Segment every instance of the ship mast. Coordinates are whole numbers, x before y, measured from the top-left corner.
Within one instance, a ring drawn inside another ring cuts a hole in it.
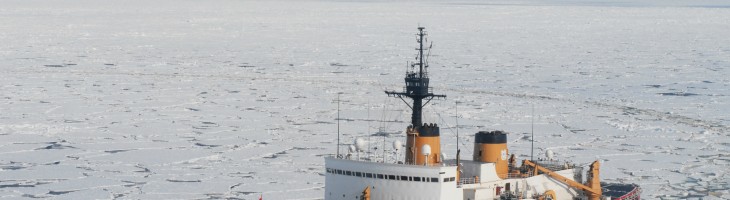
[[[428,64],[424,62],[424,41],[426,34],[423,27],[418,27],[419,31],[417,41],[420,46],[416,49],[418,52],[417,63],[410,64],[411,70],[406,72],[405,82],[406,84],[405,91],[401,92],[389,91],[384,92],[389,96],[397,97],[404,101],[412,110],[411,123],[412,127],[419,127],[423,125],[422,118],[422,108],[426,105],[434,98],[444,98],[447,96],[434,94],[430,91],[428,74],[427,70]],[[412,99],[412,103],[408,104],[404,98],[408,98]],[[419,67],[418,73],[414,71],[415,66]],[[422,103],[425,98],[426,102]]]
[[[418,27],[417,39],[418,45],[416,63],[411,63],[404,79],[406,85],[403,92],[385,91],[388,96],[398,97],[412,109],[411,124],[407,129],[406,153],[405,162],[409,164],[424,165],[429,165],[442,162],[440,155],[440,134],[439,127],[435,124],[427,124],[422,122],[422,110],[431,100],[446,97],[445,95],[432,94],[429,84],[429,79],[427,69],[428,67],[427,58],[425,59],[424,50],[431,49],[424,47],[426,33],[423,27]],[[404,98],[410,98],[412,103],[408,103]],[[418,71],[414,70],[418,65]]]

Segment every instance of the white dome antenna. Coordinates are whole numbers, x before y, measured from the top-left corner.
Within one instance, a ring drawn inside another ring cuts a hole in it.
[[[364,139],[360,138],[356,138],[354,142],[355,146],[357,151],[365,151],[367,143]]]
[[[392,144],[394,150],[393,154],[394,152],[395,163],[398,163],[398,152],[402,149],[403,145],[399,140],[394,140]]]
[[[431,149],[430,145],[426,144],[424,145],[423,145],[421,149],[422,155],[427,156],[429,156],[431,153]]]
[[[424,144],[421,148],[421,152],[422,154],[425,158],[424,166],[427,166],[428,164],[428,158],[431,153],[431,149],[430,145],[426,144]]]
[[[551,150],[547,150],[546,153],[546,158],[549,160],[553,160],[554,156],[554,152]]]
[[[395,150],[396,151],[400,151],[402,148],[403,147],[402,142],[398,141],[400,140],[395,140],[393,143],[393,147]]]

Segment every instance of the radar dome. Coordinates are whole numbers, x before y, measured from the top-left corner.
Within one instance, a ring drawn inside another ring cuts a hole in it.
[[[395,140],[393,143],[393,147],[396,151],[400,151],[402,148],[403,147],[402,142],[398,141],[400,140]]]
[[[431,153],[431,149],[430,145],[426,144],[424,145],[423,145],[421,149],[422,155],[427,156],[429,156]]]
[[[550,160],[552,160],[554,157],[554,152],[551,150],[547,150],[546,153],[546,157]]]
[[[356,138],[358,139],[355,139],[354,143],[357,151],[362,151],[366,149],[366,142],[365,140],[361,138]]]

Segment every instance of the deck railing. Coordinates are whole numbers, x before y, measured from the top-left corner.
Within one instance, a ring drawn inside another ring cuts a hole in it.
[[[641,188],[637,185],[633,185],[634,188],[629,192],[619,197],[613,198],[611,199],[616,200],[640,200],[640,198]]]
[[[473,177],[469,177],[471,178],[460,178],[458,184],[459,187],[461,187],[461,185],[468,184],[473,184],[477,183],[477,179]]]

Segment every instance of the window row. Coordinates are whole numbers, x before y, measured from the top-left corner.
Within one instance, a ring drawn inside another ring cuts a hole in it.
[[[439,182],[439,179],[435,177],[425,177],[405,176],[395,175],[383,174],[369,173],[361,172],[357,172],[345,170],[327,168],[326,171],[327,173],[334,174],[350,176],[379,179],[396,180],[404,181],[427,182]],[[455,177],[447,177],[443,179],[443,182],[451,182],[455,181]]]

